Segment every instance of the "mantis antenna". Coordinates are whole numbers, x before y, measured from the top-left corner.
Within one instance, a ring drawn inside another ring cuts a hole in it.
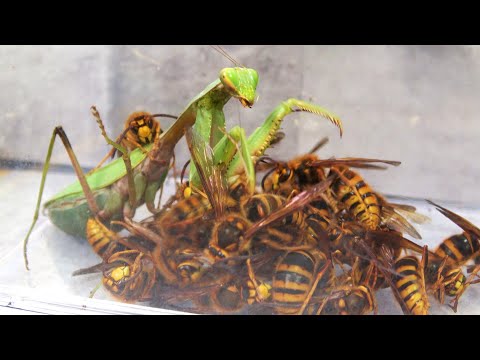
[[[237,61],[230,55],[219,45],[210,45],[212,48],[228,59],[236,66],[245,68],[245,66],[241,64]]]
[[[236,66],[245,68],[245,66],[241,64],[236,60],[229,54],[228,54],[226,50],[224,49],[219,45],[210,45],[214,50],[218,52],[222,55],[228,59]],[[240,113],[238,112],[239,117],[238,118],[240,128],[242,126]],[[258,95],[257,94],[257,99],[255,99],[256,102],[258,99]],[[239,109],[238,107],[237,110]]]

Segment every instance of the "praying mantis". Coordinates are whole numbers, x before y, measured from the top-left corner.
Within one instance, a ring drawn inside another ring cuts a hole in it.
[[[244,129],[238,126],[233,128],[226,135],[224,106],[230,99],[235,98],[246,108],[251,108],[255,102],[259,76],[256,70],[244,67],[235,62],[236,66],[220,70],[219,76],[192,99],[171,126],[153,142],[130,152],[125,148],[108,137],[97,109],[92,106],[92,112],[107,143],[114,147],[122,156],[88,174],[84,174],[66,134],[61,126],[57,126],[53,131],[47,152],[35,211],[32,223],[24,240],[23,252],[26,269],[29,269],[27,254],[28,241],[38,219],[47,174],[56,137],[59,136],[64,145],[78,179],[43,204],[51,222],[66,233],[84,238],[88,228],[89,220],[94,219],[96,224],[110,231],[111,222],[125,218],[131,219],[135,213],[136,208],[143,204],[153,213],[158,211],[154,204],[156,195],[166,178],[176,145],[189,127],[194,127],[203,139],[209,142],[214,151],[214,162],[227,165],[227,177],[230,182],[234,181],[242,171],[246,172],[249,191],[253,193],[255,182],[253,161],[264,153],[274,138],[285,116],[296,111],[306,111],[328,119],[339,128],[342,136],[342,123],[338,117],[322,107],[294,98],[281,102],[258,128],[247,139]],[[192,166],[190,173],[190,180],[193,185],[200,187],[199,175]],[[246,160],[247,166],[242,165],[242,159]],[[240,150],[243,155],[237,153]]]

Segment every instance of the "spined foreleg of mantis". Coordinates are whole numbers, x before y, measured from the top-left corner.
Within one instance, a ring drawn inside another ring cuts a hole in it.
[[[270,145],[280,127],[284,117],[293,112],[304,111],[319,115],[326,118],[336,125],[340,131],[341,136],[343,132],[342,122],[338,117],[322,107],[299,100],[291,98],[283,102],[273,110],[261,126],[257,128],[247,140],[247,147],[250,158],[256,159],[261,156]],[[222,162],[229,164],[227,174],[229,178],[230,182],[234,181],[243,168],[240,155],[236,153],[236,148],[230,145],[231,142],[224,136],[217,144],[214,149],[215,158],[217,163]],[[191,171],[191,183],[196,186],[199,186],[200,182],[198,175],[195,171]]]
[[[112,146],[121,153],[127,172],[128,187],[129,199],[130,206],[133,211],[136,209],[136,193],[132,167],[128,150],[108,137],[104,126],[99,113],[95,106],[91,106],[91,111],[97,122],[100,128],[102,135],[108,144]]]

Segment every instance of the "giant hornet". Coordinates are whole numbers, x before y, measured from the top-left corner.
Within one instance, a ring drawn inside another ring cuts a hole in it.
[[[280,162],[267,157],[263,158],[264,168],[271,167],[262,180],[262,188],[267,192],[279,193],[287,197],[294,191],[301,191],[312,185],[324,180],[328,177],[334,178],[331,188],[325,193],[323,202],[318,202],[320,214],[312,213],[311,217],[325,223],[319,225],[324,228],[328,226],[332,212],[337,214],[343,210],[355,220],[365,225],[368,229],[377,230],[382,225],[398,231],[406,233],[417,239],[421,238],[415,229],[399,212],[406,213],[419,223],[425,221],[426,217],[415,212],[415,208],[411,206],[398,204],[392,204],[388,202],[381,196],[373,191],[360,175],[349,169],[349,167],[372,169],[385,169],[385,167],[374,163],[381,163],[398,166],[400,162],[387,160],[360,158],[346,158],[321,160],[313,153],[326,143],[326,139],[322,139],[311,151],[288,162]],[[326,174],[326,168],[330,168],[330,173]]]
[[[305,310],[314,292],[322,289],[327,288],[331,285],[334,274],[333,268],[331,263],[323,252],[316,250],[287,252],[281,259],[276,268],[272,285],[272,298],[275,308],[276,314],[302,314]]]
[[[139,147],[143,149],[142,145],[146,145],[154,142],[163,132],[159,122],[154,118],[159,117],[163,117],[177,119],[177,116],[166,114],[154,114],[144,111],[137,111],[130,114],[127,118],[124,125],[124,129],[115,141],[117,143],[126,149],[132,151]],[[102,166],[108,158],[114,158],[117,150],[113,147],[104,157],[92,171],[92,172]]]
[[[431,261],[427,268],[427,281],[432,284],[432,288],[438,300],[443,304],[445,294],[453,298],[451,306],[456,313],[459,299],[470,285],[480,281],[476,278],[477,271],[480,271],[480,266],[475,267],[468,278],[462,271],[461,267],[469,261],[477,258],[480,253],[480,229],[461,216],[429,200],[426,201],[435,206],[438,211],[464,230],[463,233],[450,236],[439,245],[434,252],[437,257],[434,261]]]
[[[114,297],[126,302],[146,301],[152,299],[153,292],[153,288],[161,282],[152,260],[150,256],[136,250],[123,250],[114,253],[100,264],[84,269],[78,270],[73,273],[74,276],[97,272],[103,272],[102,282],[104,286]]]
[[[360,258],[357,258],[349,274],[345,272],[340,279],[335,279],[341,283],[329,289],[329,293],[326,297],[324,296],[318,304],[319,306],[312,304],[309,308],[311,314],[322,315],[362,315],[367,314],[373,311],[377,314],[377,306],[373,288],[370,282],[373,277],[374,264],[372,263],[365,269],[360,269]],[[367,274],[365,277],[357,274],[365,270]],[[357,279],[362,279],[362,282],[358,282]]]

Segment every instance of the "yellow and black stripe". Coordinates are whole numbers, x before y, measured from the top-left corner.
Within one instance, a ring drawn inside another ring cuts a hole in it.
[[[332,183],[332,189],[336,196],[338,201],[342,203],[351,216],[368,227],[370,229],[374,230],[378,228],[381,220],[381,210],[379,204],[379,199],[372,189],[363,179],[360,175],[345,167],[332,167],[332,170],[341,174],[345,181],[339,177]]]
[[[394,277],[394,284],[400,296],[403,301],[402,308],[406,308],[407,313],[415,315],[424,315],[428,314],[429,306],[428,298],[426,292],[424,280],[423,270],[419,261],[415,256],[406,256],[396,261],[394,267],[396,274]]]
[[[248,279],[245,284],[241,287],[242,298],[249,306],[255,303],[268,300],[271,296],[271,289],[272,289],[271,285],[265,282],[258,282],[258,288],[256,288],[252,280]]]
[[[160,216],[160,218],[154,220],[149,226],[160,233],[171,236],[178,236],[185,233],[185,228],[191,228],[192,224],[188,221],[203,216],[211,207],[209,201],[205,198],[195,194],[179,201],[175,204],[166,212]]]
[[[301,308],[307,297],[315,280],[316,270],[324,268],[327,262],[326,256],[319,252],[314,254],[304,251],[294,251],[286,254],[281,260],[277,266],[275,272],[272,285],[272,299],[275,305],[275,312],[278,314],[297,314]],[[333,272],[329,268],[323,275],[317,284],[316,290],[330,286],[333,276]]]
[[[198,280],[201,276],[205,267],[203,262],[199,258],[196,251],[193,249],[183,249],[178,252],[178,254],[175,254],[174,258],[178,258],[176,266],[176,271],[179,275],[183,284],[188,284],[192,283]],[[175,266],[176,259],[172,259],[171,267]]]
[[[252,222],[258,221],[264,218],[274,211],[280,208],[285,204],[286,200],[284,197],[278,195],[272,194],[258,194],[252,196],[247,199],[241,204],[241,209],[242,215]]]
[[[273,212],[283,207],[287,203],[287,199],[283,196],[272,194],[257,194],[245,200],[241,205],[241,211],[243,216],[253,223],[263,219]],[[296,211],[282,219],[282,224],[287,225],[293,225],[300,229],[305,229],[307,225],[305,222],[306,214],[302,211]]]
[[[232,256],[238,252],[239,248],[239,243],[241,238],[245,232],[252,224],[240,214],[229,214],[226,218],[215,223],[212,232],[212,238],[208,245],[208,251],[215,259],[223,259]]]
[[[199,195],[193,195],[178,202],[166,213],[161,218],[161,224],[174,224],[191,218],[195,218],[203,214],[210,206],[209,200]]]
[[[438,300],[442,301],[443,297],[443,294],[453,297],[462,292],[465,286],[467,279],[460,266],[453,266],[452,264],[446,263],[439,275],[439,273],[442,262],[443,261],[434,259],[428,262],[425,273],[426,275],[426,281],[428,285],[432,286],[435,290],[434,294]]]
[[[305,251],[288,253],[279,264],[276,269],[273,281],[272,293],[272,297],[275,304],[275,311],[279,314],[297,314],[306,298],[314,280],[313,275],[315,268],[315,261],[313,257]]]
[[[480,248],[479,239],[473,235],[466,232],[460,234],[454,235],[444,240],[438,247],[435,251],[435,255],[436,254],[443,258],[447,256],[455,262],[456,264],[461,265],[474,257],[479,252]]]
[[[124,245],[119,244],[115,244],[115,240],[117,236],[116,233],[106,227],[101,223],[92,217],[87,220],[86,231],[86,236],[87,240],[97,254],[103,258],[106,250],[109,249],[109,254],[120,251],[125,249]]]
[[[326,179],[324,167],[318,166],[312,166],[311,164],[319,159],[315,154],[305,154],[291,160],[287,163],[279,162],[274,170],[266,174],[262,181],[262,187],[265,192],[272,192],[286,196],[289,196],[293,190],[302,191],[306,189],[306,187],[317,184]]]
[[[131,129],[125,134],[126,141],[123,145],[128,147],[130,150],[134,150],[135,146],[130,145],[137,143],[144,144],[148,144],[154,141],[162,132],[159,121],[155,120],[151,114],[147,112],[143,111],[138,111],[130,114],[125,123],[125,129]]]
[[[305,220],[307,224],[314,232],[325,231],[329,230],[330,222],[331,222],[332,210],[328,204],[323,200],[316,200],[311,203],[309,208],[307,212],[307,216]]]
[[[313,154],[305,154],[305,155],[297,159],[291,161],[289,164],[293,171],[295,178],[295,183],[299,190],[304,190],[306,186],[313,185],[317,184],[325,179],[325,171],[323,167],[317,166],[311,166],[310,164],[314,161],[318,160],[317,156]]]
[[[149,300],[152,296],[152,290],[157,281],[157,275],[156,270],[150,258],[144,254],[134,250],[126,250],[114,254],[109,258],[107,263],[113,265],[108,270],[104,271],[102,281],[107,290],[114,296],[124,301],[131,302],[142,300]]]

